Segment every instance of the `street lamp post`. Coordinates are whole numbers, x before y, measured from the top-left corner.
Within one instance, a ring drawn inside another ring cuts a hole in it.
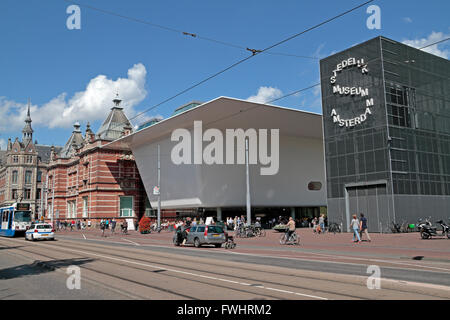
[[[159,231],[161,227],[161,193],[160,182],[161,184],[160,177],[160,146],[158,143],[158,161],[157,159],[158,165],[158,204],[157,223],[157,227]]]
[[[245,141],[245,148],[246,174],[246,206],[247,220],[247,224],[251,225],[251,209],[250,192],[249,173],[249,151],[248,138],[246,138]]]

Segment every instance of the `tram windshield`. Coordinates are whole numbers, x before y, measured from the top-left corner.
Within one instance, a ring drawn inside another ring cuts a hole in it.
[[[14,221],[17,222],[31,222],[31,211],[16,211],[14,214]]]

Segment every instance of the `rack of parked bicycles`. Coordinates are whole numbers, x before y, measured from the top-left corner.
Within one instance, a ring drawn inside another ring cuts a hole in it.
[[[261,226],[257,225],[241,225],[237,227],[236,228],[235,233],[235,237],[238,238],[262,237],[266,236],[266,232]]]

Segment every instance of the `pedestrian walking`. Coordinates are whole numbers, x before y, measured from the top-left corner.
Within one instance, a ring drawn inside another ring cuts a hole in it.
[[[105,229],[108,229],[109,227],[109,220],[107,219],[103,222],[105,222]]]
[[[100,223],[100,228],[102,231],[102,237],[106,236],[105,233],[106,226],[106,222],[102,219]]]
[[[112,219],[111,224],[111,234],[114,234],[116,225],[116,223],[115,219]]]
[[[315,233],[317,232],[317,228],[318,222],[317,217],[314,217],[314,219],[312,221],[313,232]]]
[[[370,236],[368,232],[367,218],[365,217],[363,213],[361,213],[360,216],[360,237],[362,240],[362,236],[363,232],[364,232],[368,240],[367,241],[371,242],[371,240]]]
[[[319,224],[322,234],[325,230],[325,221],[324,214],[322,214],[321,216],[320,214],[319,220]]]
[[[360,223],[358,219],[356,213],[355,215],[354,213],[353,218],[350,224],[350,229],[353,230],[353,242],[361,243],[361,240],[359,232],[360,230]]]

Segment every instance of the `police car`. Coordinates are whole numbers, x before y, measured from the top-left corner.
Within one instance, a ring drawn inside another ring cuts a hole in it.
[[[54,240],[54,230],[50,224],[46,223],[34,223],[36,224],[32,224],[25,234],[25,239],[28,240],[34,240],[32,241],[44,239]]]

